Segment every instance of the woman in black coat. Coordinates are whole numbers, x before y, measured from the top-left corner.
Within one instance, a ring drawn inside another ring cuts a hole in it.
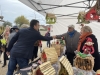
[[[8,60],[8,57],[6,53],[7,51],[6,45],[2,46],[2,44],[1,39],[4,37],[0,36],[0,46],[1,52],[4,52],[3,58],[4,60],[3,66],[1,67],[5,67],[6,65],[6,60]],[[4,51],[1,49],[2,47],[4,50]]]
[[[84,26],[81,31],[82,36],[81,34],[80,39],[78,46],[78,50],[81,52],[85,51],[83,49],[83,47],[88,40],[87,39],[87,38],[91,38],[93,43],[95,43],[93,45],[94,49],[94,53],[92,55],[95,59],[94,60],[95,64],[94,62],[94,66],[93,70],[96,71],[99,69],[100,69],[100,57],[98,49],[98,45],[97,38],[96,39],[95,35],[92,34],[92,29],[88,26]],[[92,51],[92,50],[91,49],[91,51]]]

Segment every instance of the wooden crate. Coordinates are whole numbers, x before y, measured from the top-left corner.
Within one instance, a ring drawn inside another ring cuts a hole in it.
[[[52,66],[49,60],[48,62],[46,62],[39,66],[36,70],[36,71],[35,75],[55,75],[56,74],[55,70]]]
[[[55,48],[51,47],[52,48],[45,48],[43,51],[41,58],[42,62],[50,61],[52,64],[56,63],[58,60],[58,56],[56,51]]]
[[[73,75],[74,74],[72,66],[68,60],[65,56],[62,56],[60,60],[59,61],[59,68],[58,75]]]

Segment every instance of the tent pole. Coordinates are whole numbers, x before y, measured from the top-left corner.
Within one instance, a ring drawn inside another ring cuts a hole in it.
[[[38,4],[38,3],[32,0],[30,1],[33,1],[30,3],[34,4],[32,2],[33,2],[37,4]],[[42,9],[42,11],[43,9],[45,14],[46,13],[44,9],[41,7],[43,6],[39,5]],[[34,7],[39,11],[35,6]]]
[[[76,4],[84,2],[86,2],[86,0],[78,2],[76,2],[64,5],[57,5],[47,4],[43,4],[36,2],[32,0],[31,1],[39,5],[44,5],[53,6],[57,6],[55,7],[49,8],[47,9],[52,9],[64,6]]]
[[[77,14],[79,13],[74,13],[72,14],[68,14],[71,15]],[[54,14],[57,15],[63,15],[61,14]]]
[[[67,16],[72,17],[76,17],[78,16],[73,16],[67,15],[63,15],[61,16],[56,16],[59,17]]]
[[[31,2],[33,0],[28,0],[36,9],[38,11],[37,7]]]
[[[62,15],[56,16],[58,17],[67,16],[76,17],[78,16],[73,16],[71,15],[77,14],[79,13],[74,13],[72,14]]]
[[[92,0],[88,0],[89,6],[89,8],[91,8],[91,4],[90,1]]]
[[[92,6],[92,5],[94,2],[94,0],[93,0],[91,4],[91,8]]]
[[[62,7],[67,7],[78,8],[87,8],[89,7],[85,7],[75,6],[64,6],[66,5],[62,6],[57,7],[57,8]],[[52,9],[56,8],[55,7],[51,8],[49,8],[41,10],[37,10],[40,11]]]
[[[40,8],[41,6],[42,10],[37,10],[39,11],[43,11],[56,8],[63,7],[67,7],[80,8],[91,8],[89,7],[85,7],[73,6],[67,6],[70,5],[76,4],[88,1],[97,1],[95,0],[86,0],[78,2],[71,3],[66,5],[59,5],[47,4],[42,4],[35,1],[31,0],[33,2],[39,5],[40,5]],[[51,6],[57,6],[55,7],[43,9],[42,6],[41,5],[46,5]],[[46,12],[45,11],[45,13],[46,13]]]
[[[48,4],[44,4],[36,2],[32,0],[31,1],[39,5],[43,5],[52,6],[63,6],[65,5],[60,5]],[[83,0],[85,1],[73,2],[75,3],[65,4],[67,5],[71,5],[80,3],[90,1],[88,0]],[[97,1],[95,0],[89,0],[92,1]]]
[[[38,5],[42,5],[53,6],[66,6],[64,5],[57,5],[49,4],[45,4],[37,3]],[[87,0],[83,0],[85,1],[76,2],[68,4],[65,5],[71,5],[80,3],[85,2],[87,2]],[[32,0],[32,1],[36,3],[36,2]]]

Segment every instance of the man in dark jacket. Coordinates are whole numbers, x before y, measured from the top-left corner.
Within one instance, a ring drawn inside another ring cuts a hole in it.
[[[10,53],[10,59],[9,62],[7,75],[13,75],[14,70],[16,66],[16,64],[18,64],[20,68],[24,68],[24,67],[28,66],[29,59],[31,59],[33,55],[34,46],[33,46],[36,41],[39,40],[43,40],[48,41],[54,39],[51,37],[45,37],[39,34],[41,33],[38,32],[39,26],[39,21],[35,20],[32,20],[30,23],[30,28],[24,29],[20,29],[11,40],[8,47],[8,52],[11,52]],[[6,53],[8,54],[9,54],[9,53]]]
[[[64,34],[55,36],[55,38],[60,39],[63,37],[65,38],[66,47],[66,51],[65,54],[66,54],[68,59],[73,66],[73,62],[74,56],[75,56],[74,51],[77,50],[78,43],[80,35],[80,33],[75,30],[75,26],[73,25],[69,25],[68,28],[68,32]]]

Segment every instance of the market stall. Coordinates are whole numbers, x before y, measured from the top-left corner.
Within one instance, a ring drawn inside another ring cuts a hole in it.
[[[52,25],[50,29],[51,31],[51,35],[58,35],[67,32],[68,25],[73,24],[75,25],[75,29],[80,32],[80,25],[83,24],[92,28],[93,32],[93,34],[95,34],[98,40],[99,46],[100,48],[100,35],[98,35],[100,32],[100,28],[99,30],[100,24],[99,20],[100,18],[100,1],[98,0],[77,0],[77,2],[72,0],[68,1],[64,0],[29,0],[19,0],[23,3],[41,14],[45,17],[46,21],[46,23]],[[42,62],[41,63],[37,61],[37,62],[34,63],[38,66],[36,66],[32,65],[25,70],[24,71],[26,72],[26,75],[51,75],[51,74],[54,75],[99,75],[99,69],[97,72],[93,71],[94,63],[95,58],[92,55],[90,47],[89,49],[91,43],[93,47],[93,44],[89,41],[88,46],[89,47],[86,47],[87,52],[89,50],[90,52],[86,54],[85,52],[81,53],[80,51],[76,52],[76,56],[74,60],[73,59],[74,65],[72,66],[67,58],[68,57],[61,54],[65,51],[63,50],[62,52],[61,48],[62,44],[60,45],[57,41],[53,43],[51,48],[47,48],[43,50],[42,54],[41,59],[38,60]],[[22,71],[20,70],[14,75],[21,75]],[[29,72],[27,72],[25,71],[29,70]],[[35,70],[33,73],[33,69]],[[47,69],[46,67],[47,65]],[[64,46],[63,47],[64,49]],[[35,74],[34,73],[35,71]]]

